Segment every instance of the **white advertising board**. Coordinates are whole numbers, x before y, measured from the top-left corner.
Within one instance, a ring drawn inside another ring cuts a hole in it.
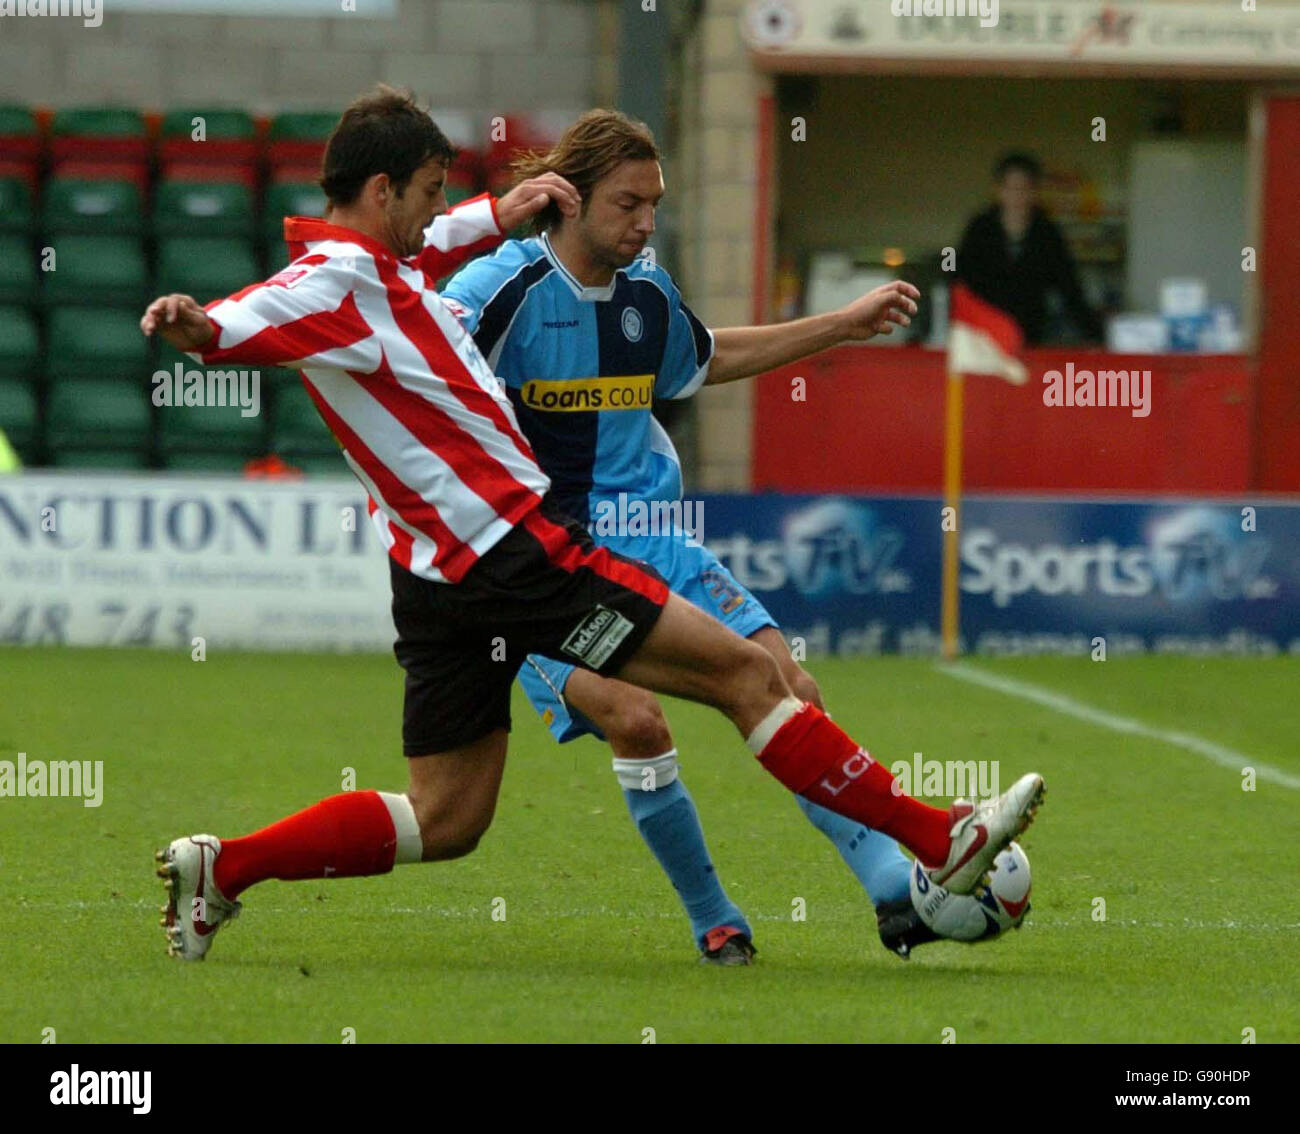
[[[850,60],[987,64],[1044,63],[1067,68],[1091,64],[1126,66],[1199,66],[1300,72],[1300,5],[1274,2],[1251,4],[1230,0],[1196,3],[1153,0],[802,0],[751,0],[741,15],[744,40],[760,64],[771,69],[815,69]]]
[[[161,475],[117,475],[38,471],[0,478],[0,642],[9,644],[138,645],[192,651],[199,637],[207,647],[352,651],[389,650],[393,641],[387,559],[367,514],[365,493],[355,481],[339,478],[286,482]]]

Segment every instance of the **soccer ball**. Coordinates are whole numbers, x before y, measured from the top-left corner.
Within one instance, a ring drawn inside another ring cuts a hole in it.
[[[1030,910],[1031,873],[1028,859],[1020,846],[1013,841],[995,858],[988,885],[971,894],[955,894],[933,883],[925,874],[919,862],[914,863],[910,878],[911,899],[920,919],[941,937],[964,942],[973,942],[995,937],[1007,929],[1019,927]]]

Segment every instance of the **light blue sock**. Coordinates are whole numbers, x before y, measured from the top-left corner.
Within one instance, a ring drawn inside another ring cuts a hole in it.
[[[829,810],[800,796],[796,796],[797,802],[812,824],[830,839],[864,888],[874,906],[908,896],[911,864],[894,839]]]
[[[690,919],[696,945],[702,947],[706,932],[721,925],[733,925],[752,937],[750,926],[736,905],[726,895],[710,859],[695,805],[676,771],[676,750],[654,760],[614,760],[614,766],[632,817],[644,839],[672,883]]]

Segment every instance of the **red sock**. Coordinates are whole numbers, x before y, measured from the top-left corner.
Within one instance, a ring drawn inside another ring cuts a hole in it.
[[[807,704],[780,726],[758,756],[763,766],[790,790],[818,804],[896,839],[928,866],[940,865],[946,860],[950,845],[948,811],[930,806],[901,793],[893,775],[812,704]]]
[[[214,868],[214,880],[224,896],[231,900],[250,885],[269,878],[291,880],[326,877],[360,876],[387,873],[393,866],[397,842],[396,831],[388,808],[377,791],[356,791],[333,796],[250,835],[223,841]]]

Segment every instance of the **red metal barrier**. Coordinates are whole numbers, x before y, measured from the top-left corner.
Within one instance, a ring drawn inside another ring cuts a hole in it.
[[[965,491],[991,490],[1198,493],[1240,493],[1251,488],[1251,360],[1247,357],[1183,355],[1133,356],[1071,350],[1033,350],[1026,355],[1031,381],[1021,388],[992,378],[968,378],[965,402]],[[916,348],[843,347],[756,379],[752,483],[756,491],[940,491],[942,475],[944,352]],[[1043,372],[1065,369],[1069,362],[1077,369],[1151,370],[1150,415],[1135,418],[1130,408],[1046,406],[1043,400]],[[792,379],[806,378],[806,401],[792,400]]]

